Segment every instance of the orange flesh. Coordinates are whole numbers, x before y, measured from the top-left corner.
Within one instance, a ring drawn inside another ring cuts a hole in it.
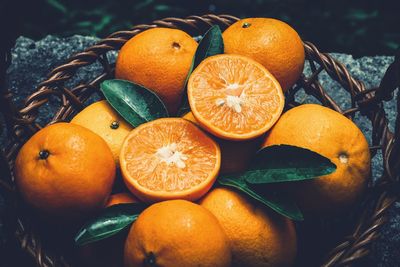
[[[260,64],[246,57],[235,55],[219,55],[208,58],[198,66],[189,79],[188,88],[189,102],[194,115],[201,125],[214,134],[220,137],[228,139],[239,140],[253,138],[260,135],[268,130],[277,120],[282,112],[284,104],[284,98],[281,87],[274,77]]]
[[[143,192],[145,200],[150,196],[150,200],[158,200],[178,197],[182,194],[191,193],[195,188],[210,187],[214,181],[219,170],[220,164],[220,151],[218,145],[195,125],[183,119],[177,118],[170,118],[166,119],[159,119],[142,125],[131,132],[125,140],[121,154],[123,161],[120,165],[129,188],[132,189],[129,185],[134,186],[133,191],[140,197]]]

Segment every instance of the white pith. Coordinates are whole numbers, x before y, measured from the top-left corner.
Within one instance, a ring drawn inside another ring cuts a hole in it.
[[[227,93],[225,98],[220,98],[215,101],[215,104],[220,107],[221,106],[225,105],[233,110],[238,113],[241,113],[242,109],[242,105],[244,104],[245,100],[245,95],[243,91],[239,96],[235,95],[228,94]],[[237,90],[240,86],[236,83],[232,84],[229,84],[227,87],[228,90]]]
[[[177,150],[177,145],[176,143],[172,143],[170,144],[162,147],[157,150],[156,154],[158,158],[159,158],[161,162],[164,162],[168,165],[174,165],[182,169],[186,167],[186,165],[184,161],[188,159],[188,157],[181,152]]]
[[[347,155],[345,154],[340,154],[339,157],[339,161],[343,164],[344,164],[348,163],[348,159],[349,160]]]
[[[239,88],[239,84],[238,83],[234,83],[232,84],[228,84],[228,87],[227,85],[226,89],[231,90],[235,90]]]

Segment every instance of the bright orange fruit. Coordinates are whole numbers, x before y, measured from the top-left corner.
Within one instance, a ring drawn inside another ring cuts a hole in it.
[[[248,140],[240,141],[235,141],[227,140],[212,136],[215,141],[219,144],[221,151],[221,164],[220,173],[222,174],[243,172],[247,169],[252,159],[255,155],[257,151],[260,147],[263,140],[263,137]],[[183,116],[183,118],[191,121],[198,125],[198,123],[191,112],[189,112]]]
[[[225,53],[230,54],[237,54],[250,57],[260,63],[271,72],[281,85],[284,91],[292,87],[299,78],[303,70],[305,59],[305,52],[301,38],[295,30],[285,22],[270,18],[245,18],[233,24],[224,31],[223,36]]]
[[[230,244],[224,231],[215,216],[206,209],[192,202],[181,200],[171,200],[154,204],[142,212],[131,228],[125,243],[124,255],[125,267],[147,266],[180,267],[229,267],[231,263],[231,255]]]
[[[129,193],[115,193],[117,194],[112,194],[109,198],[105,206],[108,207],[119,204],[132,203],[138,203],[139,201],[138,199],[131,194]]]
[[[146,30],[130,39],[120,50],[116,63],[115,78],[128,80],[141,85],[155,92],[164,102],[170,114],[176,113],[180,104],[185,82],[198,44],[193,38],[182,30],[165,28],[155,28]]]
[[[286,267],[293,266],[296,257],[297,247],[297,238],[294,223],[289,219],[282,216],[252,200],[243,194],[231,189],[223,188],[217,188],[212,190],[200,201],[200,205],[207,209],[216,216],[228,237],[231,246],[232,254],[232,266],[265,267]]]
[[[217,55],[205,59],[194,71],[190,77],[188,84],[188,96],[191,109],[194,116],[201,126],[208,131],[213,134],[224,139],[235,140],[242,140],[251,139],[260,136],[272,127],[282,113],[284,105],[284,98],[282,90],[279,84],[272,74],[260,64],[249,58],[237,55]]]
[[[110,149],[105,141],[95,133],[81,126],[69,123],[56,123],[42,129],[32,136],[23,146],[19,152],[15,164],[15,179],[22,196],[30,205],[47,214],[64,218],[80,218],[102,208],[110,195],[116,173],[116,166]]]
[[[105,99],[94,103],[88,106],[77,114],[71,121],[71,123],[77,124],[82,126],[94,132],[104,139],[109,146],[113,154],[116,164],[118,164],[120,149],[123,142],[125,138],[132,129],[132,126],[127,123],[108,103]]]
[[[365,190],[370,172],[370,154],[367,140],[359,128],[350,120],[341,114],[335,111],[323,106],[315,104],[305,104],[294,108],[284,113],[277,123],[268,133],[263,146],[267,146],[285,144],[307,148],[320,154],[330,159],[337,167],[336,171],[330,174],[313,179],[294,183],[290,183],[294,194],[301,209],[307,213],[313,213],[318,214],[341,210],[352,206]]]
[[[132,131],[125,140],[121,150],[120,159],[121,169],[125,183],[132,193],[144,201],[151,202],[174,199],[196,200],[206,193],[214,183],[220,169],[221,155],[219,145],[194,124],[182,118],[162,118],[141,125]]]

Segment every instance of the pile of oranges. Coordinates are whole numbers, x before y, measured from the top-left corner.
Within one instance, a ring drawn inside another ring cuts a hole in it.
[[[93,103],[81,111],[68,123],[58,123],[45,127],[30,138],[20,150],[15,163],[15,177],[18,188],[24,200],[39,213],[61,220],[81,221],[99,213],[104,208],[122,203],[149,203],[149,207],[143,211],[132,225],[129,232],[120,239],[99,241],[108,251],[119,248],[114,259],[85,265],[126,266],[293,266],[297,252],[296,228],[291,220],[262,205],[243,193],[231,188],[216,186],[215,182],[219,174],[227,175],[245,171],[258,150],[265,147],[284,144],[310,149],[331,160],[337,167],[334,173],[309,180],[284,184],[283,189],[293,195],[301,209],[307,216],[318,216],[330,211],[338,212],[356,203],[364,191],[370,170],[370,157],[367,140],[355,124],[341,114],[317,104],[304,104],[284,112],[285,100],[284,93],[294,85],[303,71],[305,56],[302,42],[296,31],[284,22],[267,18],[248,18],[235,23],[223,32],[224,53],[206,58],[190,74],[192,62],[199,44],[182,30],[162,28],[149,29],[135,36],[122,47],[117,58],[115,73],[116,78],[130,81],[152,90],[164,103],[171,117],[158,119],[133,127],[118,114],[106,100]],[[124,193],[111,195],[115,181],[122,178],[126,187]],[[177,115],[185,94],[191,111],[181,116]]]

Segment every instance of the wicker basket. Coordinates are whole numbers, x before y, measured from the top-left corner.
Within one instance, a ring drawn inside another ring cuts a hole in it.
[[[1,106],[8,129],[9,143],[4,150],[0,186],[6,192],[9,205],[14,211],[9,217],[15,219],[10,226],[19,245],[36,260],[37,265],[42,267],[59,266],[74,266],[73,256],[69,256],[68,246],[59,249],[60,245],[46,243],[41,232],[32,227],[32,221],[28,211],[19,204],[12,173],[14,160],[20,147],[29,137],[43,126],[38,124],[37,119],[43,105],[60,103],[50,123],[67,120],[74,114],[85,106],[85,102],[96,93],[101,97],[99,82],[113,77],[114,64],[109,63],[106,53],[113,50],[118,50],[128,40],[137,34],[149,28],[158,27],[179,28],[194,36],[204,34],[209,27],[216,24],[223,29],[239,19],[228,15],[205,15],[203,16],[192,16],[184,19],[176,18],[167,18],[145,25],[137,25],[130,30],[116,32],[92,46],[70,58],[66,63],[54,69],[45,81],[40,84],[36,92],[27,98],[22,108],[17,108],[14,104],[10,90],[4,90]],[[325,252],[319,261],[319,265],[326,266],[350,266],[362,259],[369,253],[370,245],[379,235],[379,230],[384,223],[388,209],[395,200],[395,195],[390,189],[394,182],[398,181],[400,172],[400,123],[397,122],[396,134],[390,132],[381,101],[391,99],[395,88],[388,86],[366,90],[363,84],[352,77],[343,65],[328,55],[320,52],[312,43],[304,42],[307,60],[313,73],[308,77],[302,76],[294,87],[286,93],[287,107],[298,105],[295,101],[295,93],[303,88],[306,93],[313,96],[326,106],[352,118],[357,112],[366,117],[372,122],[372,155],[378,150],[382,150],[384,171],[381,175],[379,182],[369,188],[369,192],[365,199],[364,212],[358,216],[350,234],[342,237],[340,242],[335,242],[336,246]],[[329,96],[318,81],[318,75],[324,71],[351,95],[351,108],[344,110]],[[81,81],[79,85],[68,89],[66,84],[79,68],[99,62],[103,68],[101,75],[90,81]],[[311,266],[315,263],[300,263],[299,266]],[[50,97],[59,101],[49,101]]]

